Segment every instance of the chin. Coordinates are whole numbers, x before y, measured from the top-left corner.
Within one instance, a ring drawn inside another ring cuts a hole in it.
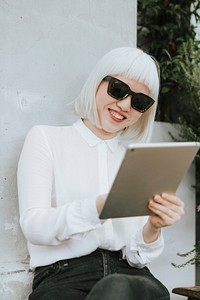
[[[125,127],[121,128],[117,128],[119,129],[113,128],[106,128],[104,129],[102,128],[103,131],[108,133],[109,134],[116,134],[124,129]]]
[[[126,125],[121,123],[122,124],[103,123],[105,124],[102,124],[101,129],[105,132],[109,134],[116,134],[121,131],[126,127]]]

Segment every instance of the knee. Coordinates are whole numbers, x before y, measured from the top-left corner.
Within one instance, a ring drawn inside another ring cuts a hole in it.
[[[135,294],[133,295],[138,295],[138,299],[145,299],[149,300],[154,299],[159,299],[168,300],[170,299],[170,295],[169,292],[165,286],[158,280],[154,277],[145,277],[135,276],[134,275],[132,288],[135,290]]]
[[[129,284],[130,286],[129,276],[128,276],[121,274],[112,274],[101,280],[101,282],[102,286],[111,288],[118,291],[123,290],[125,289],[123,288],[128,288]]]
[[[93,300],[99,300],[104,299],[108,300],[135,299],[144,299],[148,300],[157,299],[170,299],[168,290],[158,280],[146,277],[125,275],[123,274],[112,274],[102,279],[94,286],[87,299],[88,300],[92,299]]]
[[[94,287],[89,294],[87,300],[98,300],[102,299],[111,300],[115,299],[116,300],[127,299],[131,299],[131,295],[132,293],[131,289],[131,285],[127,277],[121,274],[112,274],[100,280]]]

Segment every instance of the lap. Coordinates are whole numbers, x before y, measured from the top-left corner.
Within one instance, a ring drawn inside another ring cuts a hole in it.
[[[165,286],[152,275],[148,268],[138,269],[132,267],[116,253],[101,250],[84,257],[65,261],[61,261],[51,265],[37,268],[35,273],[33,285],[33,291],[28,300],[60,300],[64,299],[77,300],[84,300],[82,299],[92,300],[105,299],[103,300],[118,299],[132,299],[130,300],[139,299],[148,300],[169,299],[169,294]]]
[[[136,300],[140,299],[145,300],[169,300],[170,298],[169,293],[165,286],[155,278],[150,276],[141,276],[141,274],[137,275],[117,274],[112,274],[102,279],[95,285],[86,298],[86,300],[99,300],[103,299],[106,300],[110,300],[114,299],[116,300],[127,299]]]
[[[58,285],[54,285],[56,286],[47,287],[43,286],[38,288],[34,291],[33,291],[29,297],[29,300],[58,300],[56,299],[63,300],[83,300],[86,298],[87,294],[83,292],[76,289],[68,288],[65,287],[67,286]]]

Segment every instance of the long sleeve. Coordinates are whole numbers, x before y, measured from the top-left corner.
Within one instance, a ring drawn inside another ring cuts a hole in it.
[[[78,239],[82,237],[87,232],[100,226],[100,221],[96,209],[96,200],[94,197],[90,198],[82,198],[76,201],[67,200],[65,204],[57,207],[53,207],[53,200],[54,172],[54,155],[48,142],[48,140],[40,126],[35,126],[29,132],[25,141],[18,166],[18,188],[20,215],[20,223],[24,234],[28,241],[36,245],[56,245],[71,237]]]
[[[160,235],[157,240],[151,243],[145,243],[144,241],[142,231],[143,233],[143,227],[146,222],[148,217],[142,217],[137,232],[131,235],[129,241],[129,242],[126,247],[124,252],[124,256],[126,256],[126,258],[130,265],[138,268],[142,268],[149,264],[158,257],[162,252],[164,248],[164,241],[162,233],[162,230]]]

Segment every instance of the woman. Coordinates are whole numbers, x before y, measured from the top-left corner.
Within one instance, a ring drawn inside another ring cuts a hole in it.
[[[142,142],[147,142],[150,138],[155,115],[159,88],[158,68],[154,59],[140,49],[127,47],[122,47],[111,51],[100,60],[86,82],[79,97],[74,102],[75,109],[80,119],[71,126],[62,127],[44,126],[36,126],[31,129],[26,139],[19,162],[18,171],[18,185],[21,227],[28,242],[28,248],[30,255],[30,266],[34,271],[33,291],[30,296],[30,300],[59,299],[82,300],[102,299],[106,300],[113,299],[169,299],[169,294],[167,290],[150,272],[147,266],[162,253],[164,245],[161,227],[173,225],[184,213],[183,203],[177,196],[168,194],[150,195],[149,209],[156,214],[146,217],[110,219],[103,222],[99,219],[99,215],[106,200],[106,196],[111,186],[124,155],[124,148],[121,141]]]

